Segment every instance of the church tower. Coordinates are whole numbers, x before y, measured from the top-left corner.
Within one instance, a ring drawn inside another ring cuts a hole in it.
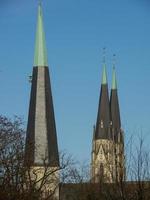
[[[91,172],[91,178],[92,182],[96,183],[103,182],[110,183],[118,180],[118,177],[121,177],[122,170],[124,166],[124,155],[123,148],[124,150],[123,139],[123,133],[121,127],[119,107],[117,91],[117,85],[115,71],[113,68],[113,76],[111,93],[110,102],[109,99],[108,84],[107,82],[106,65],[104,61],[103,67],[101,87],[99,103],[97,118],[96,126],[94,126],[93,134],[92,149]]]
[[[34,63],[31,81],[31,87],[30,102],[28,119],[26,140],[25,151],[25,165],[31,168],[31,174],[36,174],[38,184],[42,183],[38,179],[40,180],[45,174],[52,174],[52,177],[48,180],[45,181],[46,185],[45,188],[49,191],[55,190],[59,183],[59,177],[58,173],[59,165],[59,159],[57,139],[54,111],[52,95],[50,78],[48,66],[46,45],[44,29],[43,25],[42,8],[40,3],[38,6],[38,17],[36,35],[35,52],[34,59]],[[59,195],[59,193],[55,194],[57,200]]]
[[[109,96],[107,79],[106,66],[105,62],[104,61],[103,66],[102,78],[99,104],[97,118],[96,126],[94,130],[93,137],[92,157],[92,161],[91,165],[92,169],[92,182],[93,182],[97,183],[101,181],[108,182],[112,182],[112,167],[113,163],[112,158],[112,154],[113,152],[111,151],[113,144],[110,122],[110,115]]]
[[[122,128],[121,130],[121,125],[120,112],[118,96],[117,85],[116,75],[115,70],[115,66],[113,66],[112,85],[110,99],[110,104],[111,122],[111,130],[113,137],[114,143],[114,180],[117,181],[123,181],[125,178],[125,168],[124,163],[125,165],[124,152],[124,134]]]

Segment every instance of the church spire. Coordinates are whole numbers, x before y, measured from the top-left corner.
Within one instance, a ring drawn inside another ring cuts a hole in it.
[[[95,139],[110,139],[110,118],[109,101],[108,85],[107,82],[107,74],[106,69],[105,56],[103,59],[103,67],[102,78],[101,87],[99,103],[97,118],[96,129],[95,135]]]
[[[117,135],[119,132],[121,128],[120,112],[119,105],[118,95],[117,86],[117,82],[115,68],[115,64],[113,64],[113,68],[112,81],[112,85],[110,99],[110,110],[111,114],[112,128],[115,134],[115,136],[114,134],[115,138],[119,136]]]
[[[113,66],[113,70],[112,81],[112,90],[116,90],[115,89],[117,90],[117,82],[116,77],[115,66]]]
[[[103,67],[102,78],[102,83],[103,85],[107,84],[107,78],[106,65],[107,64],[103,63]]]
[[[41,3],[39,0],[38,11],[38,18],[37,22],[36,39],[35,45],[34,62],[34,66],[48,66],[47,53],[45,38],[45,35],[43,23],[42,8]]]
[[[32,82],[31,89],[30,102],[28,120],[27,131],[25,151],[25,164],[33,166],[44,166],[44,164],[52,167],[59,166],[59,160],[58,149],[56,129],[54,111],[52,95],[50,79],[49,71],[48,67],[46,49],[44,32],[43,27],[42,11],[41,4],[39,4],[38,9],[38,19],[36,37],[34,64],[32,76]]]
[[[115,68],[116,60],[116,56],[114,53],[113,58],[113,66],[112,79],[112,90],[117,90],[117,82]]]
[[[105,54],[105,48],[103,48],[103,66],[102,79],[102,84],[107,84],[107,78],[106,65],[106,54],[105,56],[106,52]]]

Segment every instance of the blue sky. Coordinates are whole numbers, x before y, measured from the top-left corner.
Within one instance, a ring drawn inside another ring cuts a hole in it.
[[[146,141],[150,142],[150,72],[150,4],[148,0],[54,0],[43,0],[43,4],[44,20],[48,53],[49,66],[51,74],[51,80],[59,145],[61,149],[65,149],[72,154],[81,160],[85,159],[90,159],[92,132],[92,127],[96,120],[101,77],[102,50],[103,46],[107,48],[106,56],[109,87],[111,86],[112,67],[113,53],[117,55],[116,67],[118,83],[122,125],[125,131],[126,139],[132,134],[138,135],[142,132],[146,137]],[[17,0],[0,0],[0,102],[1,100],[0,113],[11,117],[14,115],[22,116],[26,123],[28,113],[30,86],[28,82],[28,77],[32,72],[37,14],[37,0],[27,0],[23,1]]]

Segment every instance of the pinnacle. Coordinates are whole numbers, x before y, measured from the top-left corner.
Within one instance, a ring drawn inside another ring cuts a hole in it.
[[[117,83],[116,76],[115,67],[113,67],[113,71],[112,80],[112,90],[118,89],[117,88]]]
[[[106,68],[106,64],[104,62],[103,66],[102,79],[102,84],[107,84],[107,75]]]
[[[46,44],[45,40],[45,36],[43,22],[42,10],[41,3],[39,3],[38,8],[38,18],[37,22],[36,39],[35,47],[34,62],[34,66],[48,66],[47,55]]]

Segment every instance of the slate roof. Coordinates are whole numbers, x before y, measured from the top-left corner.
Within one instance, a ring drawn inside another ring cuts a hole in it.
[[[120,113],[119,102],[118,98],[117,83],[116,79],[115,68],[113,68],[113,75],[112,86],[110,98],[110,110],[111,116],[112,126],[112,130],[114,133],[115,134],[114,137],[116,139],[118,138],[118,134],[120,134],[121,130],[121,124]]]
[[[106,67],[104,64],[103,69],[102,79],[101,88],[99,102],[97,118],[96,127],[95,135],[95,139],[111,139],[110,128],[110,115],[109,98],[108,88],[107,79],[106,71]]]
[[[32,76],[32,82],[30,98],[30,102],[28,118],[27,130],[25,150],[25,165],[36,166],[44,165],[53,166],[59,166],[59,159],[57,139],[54,111],[52,95],[50,79],[48,66],[47,62],[47,58],[45,40],[45,36],[44,32],[43,25],[42,11],[41,4],[39,4],[38,9],[38,18],[36,38],[34,64]],[[43,155],[43,160],[41,159]]]

